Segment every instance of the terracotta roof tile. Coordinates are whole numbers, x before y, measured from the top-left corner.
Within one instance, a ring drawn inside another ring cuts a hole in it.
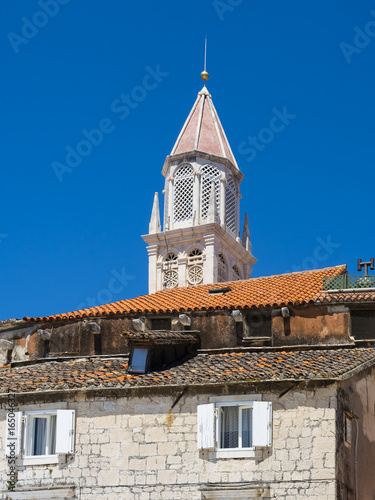
[[[371,302],[375,301],[375,291],[368,291],[352,290],[354,291],[330,292],[321,292],[317,297],[317,302],[326,303],[354,302]]]
[[[127,358],[98,358],[78,359],[74,361],[48,361],[40,364],[0,369],[0,392],[7,393],[39,392],[54,390],[67,390],[96,389],[115,387],[141,387],[165,385],[196,385],[217,383],[277,381],[292,380],[312,380],[341,378],[354,369],[360,369],[375,362],[375,347],[363,348],[342,347],[338,348],[297,350],[248,351],[227,353],[200,354],[172,368],[140,375],[128,374],[127,369]]]
[[[176,288],[100,306],[71,312],[43,317],[23,318],[27,321],[57,321],[67,319],[74,319],[92,316],[123,315],[140,312],[179,312],[191,310],[226,309],[277,306],[284,305],[302,304],[314,301],[323,288],[323,277],[337,275],[346,272],[346,265],[324,269],[277,275],[223,283]],[[221,294],[210,295],[208,290],[222,287],[230,287],[231,291]]]
[[[135,342],[143,342],[147,341],[151,343],[163,343],[167,342],[178,343],[195,343],[199,342],[199,332],[191,330],[192,331],[180,331],[154,330],[156,331],[135,332],[128,332],[124,334],[130,341]]]

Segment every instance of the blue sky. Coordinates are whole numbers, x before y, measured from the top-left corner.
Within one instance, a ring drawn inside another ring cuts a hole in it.
[[[375,5],[366,0],[354,4],[350,0],[305,2],[269,0],[248,2],[239,0],[177,2],[173,1],[73,0],[2,0],[0,6],[1,112],[0,283],[0,319],[59,313],[147,293],[147,251],[140,235],[147,233],[154,192],[163,190],[162,168],[202,84],[204,36],[208,35],[208,87],[238,163],[245,177],[241,187],[241,219],[248,211],[254,256],[258,259],[253,277],[347,263],[350,272],[356,273],[356,260],[374,257],[373,207],[375,86]],[[70,168],[65,159],[69,151],[75,150],[87,134],[95,144],[90,151],[81,146],[82,158],[70,156]],[[274,113],[285,113],[285,128],[269,133]],[[133,96],[129,105],[120,102],[122,94]]]

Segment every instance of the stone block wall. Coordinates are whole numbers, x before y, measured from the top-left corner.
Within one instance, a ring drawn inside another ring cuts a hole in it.
[[[131,391],[118,397],[92,396],[77,394],[68,401],[68,407],[76,410],[75,454],[63,465],[28,466],[18,473],[17,489],[74,487],[76,499],[95,500],[99,495],[106,500],[122,499],[137,500],[202,500],[202,488],[208,491],[223,484],[235,488],[239,485],[251,487],[260,486],[271,493],[261,498],[331,500],[336,499],[335,466],[336,390],[334,386],[302,392],[293,389],[279,399],[280,391],[263,393],[263,400],[273,402],[273,445],[269,455],[260,460],[244,458],[230,459],[210,459],[197,449],[197,405],[209,402],[209,394],[194,394],[191,388],[171,410],[172,405],[181,392],[181,388],[164,395],[149,391],[144,396],[132,395]],[[0,415],[0,469],[3,494],[2,498],[8,498],[5,493],[7,466],[4,452],[5,412],[2,408]],[[45,397],[43,403],[21,405],[20,410],[50,409],[51,405]],[[54,408],[59,407],[55,397]]]

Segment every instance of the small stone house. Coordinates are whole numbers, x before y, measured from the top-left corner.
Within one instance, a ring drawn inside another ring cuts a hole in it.
[[[374,499],[375,484],[371,479],[375,450],[375,328],[375,290],[361,289],[336,290],[337,282],[347,278],[345,266],[319,270],[169,290],[67,314],[5,322],[0,325],[1,378],[0,444],[3,499],[94,499],[99,495],[104,499],[168,500],[187,499],[191,500],[272,498],[285,499]]]

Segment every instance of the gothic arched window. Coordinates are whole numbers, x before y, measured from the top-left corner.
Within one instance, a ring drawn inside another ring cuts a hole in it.
[[[234,280],[239,280],[241,279],[241,275],[239,269],[237,265],[235,265],[233,266]]]
[[[227,227],[234,233],[236,233],[237,223],[237,191],[236,184],[232,176],[228,176],[227,183],[225,191],[225,222]]]
[[[202,173],[201,182],[201,217],[206,218],[209,205],[210,196],[211,190],[211,185],[213,181],[215,185],[216,203],[219,211],[220,203],[220,171],[215,167],[211,165],[204,165],[201,169],[201,175]]]
[[[178,168],[174,176],[174,222],[181,222],[192,218],[193,214],[193,185],[194,183],[193,170],[192,166],[188,164],[184,164]]]
[[[190,285],[197,285],[203,282],[203,251],[197,248],[195,248],[189,252],[188,259],[188,281]]]
[[[219,253],[218,258],[218,282],[223,282],[227,281],[227,267],[225,259],[222,253]]]
[[[163,267],[163,287],[168,288],[172,288],[177,287],[178,283],[178,271],[177,269],[178,265],[177,260],[177,256],[174,252],[169,252],[166,256],[164,260]]]

